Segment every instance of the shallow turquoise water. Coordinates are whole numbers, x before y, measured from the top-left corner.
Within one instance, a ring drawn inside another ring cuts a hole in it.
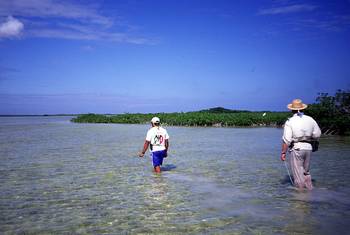
[[[88,124],[69,123],[69,117],[0,117],[0,234],[150,234],[346,234],[350,227],[350,139],[346,137],[329,137],[321,139],[320,150],[312,156],[311,168],[315,189],[311,192],[298,192],[291,187],[286,170],[279,159],[282,129],[272,128],[201,128],[167,127],[170,137],[170,151],[161,175],[154,175],[149,157],[138,158],[137,153],[142,147],[148,125]]]

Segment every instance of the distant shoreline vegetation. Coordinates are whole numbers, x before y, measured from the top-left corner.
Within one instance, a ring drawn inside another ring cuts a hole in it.
[[[305,114],[309,115],[315,119],[321,128],[323,135],[333,135],[337,134],[342,135],[350,135],[350,90],[344,90],[338,89],[333,97],[327,93],[319,93],[316,99],[316,103],[312,104],[305,110]]]
[[[180,126],[222,127],[237,127],[260,126],[282,126],[286,119],[290,116],[290,112],[253,112],[242,110],[232,110],[219,107],[193,112],[158,113],[140,114],[141,113],[128,114],[130,113],[113,115],[89,114],[84,114],[72,119],[73,122],[80,123],[113,123],[136,124],[142,124],[149,123],[153,116],[157,116],[160,118],[163,125]]]
[[[243,110],[232,110],[219,107],[193,112],[157,113],[142,114],[140,113],[129,114],[131,113],[113,115],[89,114],[85,114],[79,115],[70,121],[77,123],[109,123],[132,124],[142,124],[149,123],[153,116],[159,116],[163,125],[182,126],[220,127],[255,127],[262,126],[281,127],[291,115],[291,112],[267,112],[269,111],[254,112]],[[324,135],[350,135],[350,91],[337,90],[334,96],[331,96],[326,93],[319,93],[315,103],[310,105],[305,111],[305,114],[309,115],[317,121],[321,128]]]

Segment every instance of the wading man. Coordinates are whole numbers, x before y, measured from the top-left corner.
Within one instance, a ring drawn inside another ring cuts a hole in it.
[[[307,108],[307,105],[303,103],[300,99],[296,99],[292,101],[292,103],[287,105],[288,109],[292,110],[293,116],[287,120],[284,126],[284,131],[282,139],[283,141],[282,145],[281,160],[284,161],[286,160],[286,154],[289,147],[290,157],[290,164],[294,180],[294,184],[297,188],[301,189],[305,187],[310,190],[312,189],[312,184],[310,172],[310,165],[311,155],[312,151],[316,151],[318,144],[318,139],[321,135],[321,131],[317,123],[312,117],[306,115],[301,111]],[[317,145],[313,144],[317,142]]]
[[[161,171],[160,165],[161,167],[164,158],[167,157],[167,152],[169,145],[169,136],[167,132],[164,128],[160,126],[160,119],[157,117],[153,117],[151,121],[151,123],[152,127],[148,130],[144,144],[143,149],[139,155],[139,157],[143,157],[148,148],[149,145],[150,147],[151,154],[154,170],[156,173],[160,173]]]

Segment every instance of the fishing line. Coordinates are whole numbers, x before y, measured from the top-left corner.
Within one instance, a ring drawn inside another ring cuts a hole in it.
[[[294,186],[294,183],[291,177],[291,173],[290,175],[289,169],[287,165],[286,161],[284,161],[284,164],[288,174],[290,180],[293,186]]]

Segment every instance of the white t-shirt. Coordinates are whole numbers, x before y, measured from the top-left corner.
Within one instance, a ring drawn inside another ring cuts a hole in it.
[[[164,150],[166,149],[165,146],[165,140],[169,139],[169,136],[165,128],[155,126],[148,130],[146,138],[146,140],[150,142],[151,146],[151,150],[152,152]]]
[[[296,141],[304,137],[307,137],[316,139],[320,137],[321,133],[321,131],[318,125],[314,119],[309,116],[302,114],[303,115],[294,114],[293,117],[289,118],[286,122],[284,127],[284,131],[282,139],[289,146],[292,141]],[[294,145],[294,149],[308,150],[312,150],[312,148],[311,144],[303,142],[296,142]]]

